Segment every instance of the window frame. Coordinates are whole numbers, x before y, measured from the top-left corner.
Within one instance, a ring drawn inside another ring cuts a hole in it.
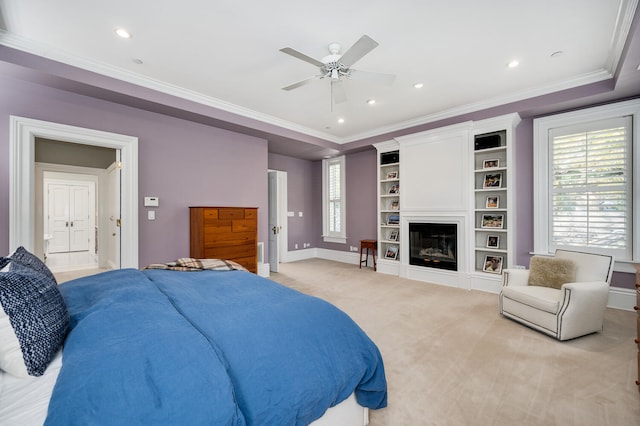
[[[640,187],[640,150],[638,146],[640,135],[640,100],[632,100],[539,118],[533,120],[534,128],[533,142],[534,162],[534,254],[552,254],[551,234],[550,230],[551,220],[549,216],[550,210],[550,183],[552,171],[550,165],[550,157],[549,150],[551,142],[550,133],[553,129],[583,124],[588,125],[593,122],[627,116],[631,116],[631,152],[629,156],[631,163],[631,186],[632,200],[630,204],[631,208],[631,259],[625,259],[615,258],[617,271],[630,272],[636,272],[631,263],[640,260],[640,196],[635,195]]]
[[[323,232],[322,237],[324,242],[346,244],[347,240],[346,233],[346,178],[345,155],[328,159],[323,159],[322,163],[323,201]],[[329,179],[330,178],[329,169],[334,164],[340,165],[340,220],[341,228],[339,232],[334,231],[330,231],[329,226],[330,220],[330,210],[329,188],[330,184]]]

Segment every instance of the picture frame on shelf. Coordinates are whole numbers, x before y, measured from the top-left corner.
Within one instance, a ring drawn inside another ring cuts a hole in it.
[[[483,272],[498,274],[502,274],[503,262],[503,257],[501,256],[486,255],[485,258],[483,268]]]
[[[501,188],[502,186],[502,173],[487,173],[484,175],[483,184],[483,188],[486,189],[497,188]]]
[[[483,169],[487,169],[498,168],[500,163],[500,160],[498,159],[488,159],[483,161]]]
[[[389,171],[391,172],[387,172],[387,179],[389,180],[393,180],[398,178],[398,172],[396,171]]]
[[[389,245],[391,246],[388,246],[386,251],[385,254],[385,259],[387,259],[396,260],[398,255],[398,246],[393,245]]]
[[[490,233],[488,236],[487,234],[486,248],[499,248],[500,236],[496,235],[491,235]]]
[[[390,225],[398,225],[399,223],[399,215],[397,214],[390,214],[387,219],[387,224]]]
[[[395,185],[391,185],[389,188],[388,194],[398,194],[399,192],[399,185],[397,184],[393,184]]]
[[[491,195],[493,196],[487,196],[486,199],[485,208],[490,209],[495,209],[499,208],[499,204],[500,198],[499,196],[495,196]]]
[[[391,210],[399,210],[399,200],[392,200],[390,206]]]
[[[389,241],[396,241],[396,243],[399,239],[399,231],[397,230],[391,230],[390,234],[389,235]]]
[[[481,228],[494,228],[503,229],[504,223],[504,214],[483,214],[481,220]]]

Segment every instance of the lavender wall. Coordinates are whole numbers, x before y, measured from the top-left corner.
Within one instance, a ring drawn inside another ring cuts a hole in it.
[[[347,244],[324,243],[320,237],[318,241],[318,247],[342,251],[349,251],[350,246],[359,247],[361,239],[376,239],[377,213],[377,152],[372,148],[362,152],[346,155],[345,167],[346,171],[345,177],[346,181],[346,222]],[[320,217],[317,227],[317,234],[322,235],[322,218]],[[319,180],[321,183],[321,166],[319,166],[316,173],[320,174]]]
[[[139,138],[139,197],[159,196],[161,206],[156,209],[156,221],[147,221],[147,208],[139,204],[139,265],[143,267],[150,263],[170,261],[189,254],[189,221],[188,206],[195,205],[250,206],[259,208],[259,241],[267,241],[267,145],[266,140],[91,98],[11,78],[0,76],[1,97],[0,104],[0,253],[7,253],[9,249],[8,233],[9,225],[9,115],[13,115],[135,136]]]

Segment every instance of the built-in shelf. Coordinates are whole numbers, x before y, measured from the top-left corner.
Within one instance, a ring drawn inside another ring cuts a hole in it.
[[[378,271],[397,273],[400,261],[400,192],[401,188],[400,163],[400,156],[397,142],[394,141],[375,145],[378,152],[378,210]]]

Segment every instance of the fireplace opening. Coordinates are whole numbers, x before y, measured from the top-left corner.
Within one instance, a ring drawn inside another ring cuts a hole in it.
[[[409,263],[412,265],[457,271],[457,224],[429,223],[409,223],[409,242],[410,252]]]

